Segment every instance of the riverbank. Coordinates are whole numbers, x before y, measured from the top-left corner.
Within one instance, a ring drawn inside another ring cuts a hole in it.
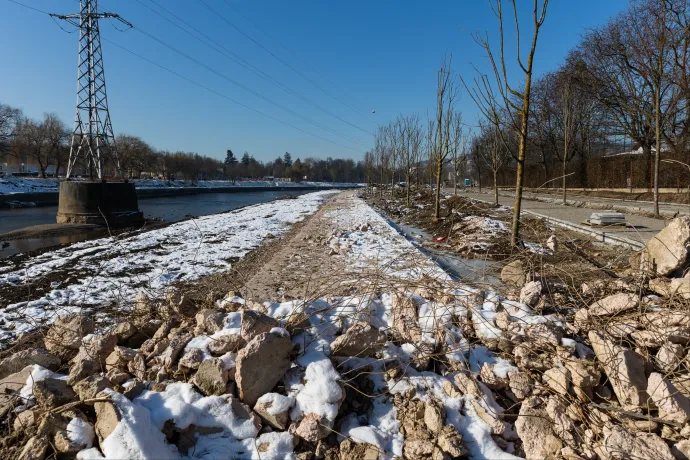
[[[0,451],[11,459],[23,451],[80,455],[84,458],[205,458],[305,459],[396,458],[424,459],[598,458],[677,458],[690,447],[690,373],[684,359],[690,327],[682,281],[670,273],[687,269],[687,260],[661,266],[669,277],[641,273],[639,267],[586,266],[576,258],[596,258],[597,245],[580,247],[581,255],[569,256],[572,240],[549,237],[540,250],[520,250],[503,259],[500,281],[450,276],[418,249],[442,235],[455,238],[503,234],[496,223],[467,226],[478,218],[500,222],[502,212],[453,197],[443,199],[444,219],[434,222],[423,208],[405,211],[394,199],[389,205],[415,224],[429,223],[409,241],[353,191],[327,196],[323,193],[300,196],[311,211],[302,217],[279,217],[287,208],[284,204],[266,215],[267,205],[252,206],[244,219],[215,217],[199,228],[214,235],[190,241],[190,227],[176,229],[177,239],[152,241],[147,247],[127,244],[111,258],[107,247],[80,248],[81,254],[108,255],[94,271],[107,273],[111,265],[125,266],[122,273],[137,274],[137,260],[168,253],[143,270],[137,280],[113,277],[109,297],[84,280],[85,296],[58,294],[59,286],[37,282],[51,276],[52,270],[32,263],[4,273],[26,296],[55,291],[50,300],[61,307],[40,318],[54,325],[24,335],[12,349],[0,354],[0,379],[13,373],[3,395],[6,436],[0,442]],[[269,235],[254,230],[272,219],[298,222]],[[158,265],[182,275],[158,286]],[[66,276],[77,278],[84,262],[74,253]],[[234,247],[252,234],[261,245],[251,251]],[[24,328],[16,318],[5,316],[4,330]],[[217,264],[238,248],[241,260]],[[447,222],[449,212],[466,225],[457,229]],[[665,248],[675,248],[666,235],[658,235]],[[659,247],[648,252],[661,262]],[[673,225],[686,225],[690,241],[690,219]],[[501,250],[500,241],[483,240]],[[585,270],[595,274],[582,283]]]
[[[150,180],[132,180],[136,187],[138,199],[182,196],[206,193],[232,193],[299,190],[306,191],[359,188],[364,184],[313,182],[301,182],[297,183],[285,182],[243,181],[172,181]],[[36,206],[54,206],[58,204],[59,192],[59,180],[55,179],[20,178],[9,177],[0,179],[0,208],[16,208]]]

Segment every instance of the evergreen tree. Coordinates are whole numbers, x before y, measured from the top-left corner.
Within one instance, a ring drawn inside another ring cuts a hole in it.
[[[291,154],[289,152],[285,152],[284,156],[283,157],[283,162],[286,167],[291,167],[293,163],[292,160]]]
[[[238,161],[231,150],[227,150],[226,159],[225,157],[224,166],[229,167],[233,165],[238,163]]]
[[[249,164],[251,160],[250,156],[248,152],[244,152],[241,161],[245,166],[249,165]]]

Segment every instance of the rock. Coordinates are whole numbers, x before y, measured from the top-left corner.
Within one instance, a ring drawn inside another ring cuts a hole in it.
[[[0,380],[0,417],[4,417],[16,404],[22,404],[23,402],[18,396],[19,391],[25,386],[28,379],[31,376],[34,366],[28,366],[19,372],[10,375]]]
[[[83,341],[75,360],[82,359],[89,359],[97,362],[101,366],[105,366],[106,358],[113,352],[118,340],[116,335],[112,334],[106,335],[91,335],[88,339]]]
[[[174,328],[179,324],[178,320],[174,318],[170,318],[163,322],[162,322],[154,334],[152,338],[154,343],[161,340],[166,339],[168,335],[172,330]]]
[[[639,303],[639,298],[636,294],[626,293],[619,293],[604,298],[593,303],[588,309],[588,314],[591,316],[595,316],[599,317],[604,316],[613,316],[623,312],[630,311],[636,309]]]
[[[168,346],[161,355],[162,364],[167,368],[171,368],[178,358],[180,354],[187,344],[192,339],[192,335],[186,332],[180,332],[172,337]]]
[[[510,389],[518,400],[522,400],[530,396],[534,387],[534,383],[529,374],[529,373],[522,371],[512,371],[508,373]]]
[[[634,331],[631,335],[638,345],[644,347],[649,347],[654,348],[662,346],[664,343],[669,342],[686,345],[690,342],[690,328],[682,326],[662,326],[651,329]]]
[[[228,379],[228,373],[222,360],[218,358],[203,361],[199,367],[197,372],[192,382],[206,395],[223,395],[226,391],[226,386]]]
[[[137,354],[137,351],[130,348],[120,346],[116,346],[112,352],[108,356],[105,360],[105,365],[107,372],[115,369],[124,371],[128,369],[129,362],[132,361]]]
[[[628,406],[641,407],[645,405],[648,397],[646,392],[647,386],[647,380],[645,374],[645,361],[641,356],[626,348],[615,344],[601,336],[598,332],[590,331],[588,335],[597,358],[601,364],[612,385],[621,406]]]
[[[685,439],[674,444],[671,448],[672,453],[677,460],[690,460],[690,440]]]
[[[250,341],[239,353],[236,360],[236,369],[235,374],[241,400],[251,406],[255,405],[259,397],[268,392],[277,384],[291,365],[290,355],[292,350],[292,343],[288,336],[274,332],[260,334]]]
[[[13,425],[14,431],[24,430],[32,426],[37,425],[42,415],[45,411],[41,408],[36,407],[34,408],[25,410],[17,414],[14,420]]]
[[[73,388],[81,401],[95,398],[97,394],[107,388],[111,388],[112,386],[110,382],[106,377],[99,375],[92,375],[78,382]]]
[[[201,349],[193,348],[186,351],[180,359],[178,365],[178,369],[183,370],[195,370],[199,368],[203,360],[204,355]]]
[[[36,382],[33,387],[33,394],[35,397],[38,404],[50,408],[58,407],[78,399],[77,395],[69,385],[63,380],[50,378]]]
[[[117,337],[119,344],[133,337],[138,331],[138,329],[135,324],[129,321],[123,321],[116,326],[112,333]]]
[[[505,424],[499,419],[497,414],[493,411],[487,411],[481,404],[477,399],[473,398],[469,400],[471,405],[478,417],[482,419],[485,423],[491,427],[493,434],[500,435],[505,432]]]
[[[140,380],[135,379],[133,383],[129,385],[123,393],[123,395],[131,401],[137,397],[147,388],[145,383]]]
[[[252,310],[243,310],[241,314],[241,330],[240,335],[247,343],[255,337],[263,333],[267,333],[274,328],[280,327],[279,323],[273,318],[260,312]]]
[[[658,373],[653,373],[649,375],[647,391],[652,401],[659,411],[659,418],[666,420],[683,424],[690,420],[690,400],[678,391],[673,384]]]
[[[558,252],[558,240],[556,236],[557,235],[552,235],[547,239],[546,244],[546,246],[550,251],[554,253]]]
[[[537,345],[546,346],[550,345],[556,347],[561,345],[561,341],[563,337],[562,329],[552,323],[541,323],[539,324],[532,325],[526,328],[527,337]]]
[[[12,354],[8,357],[0,361],[0,380],[12,374],[19,372],[30,365],[37,364],[50,370],[56,371],[60,368],[61,362],[60,358],[44,350],[31,348]]]
[[[93,333],[94,327],[93,321],[89,315],[83,315],[75,313],[58,317],[52,326],[50,326],[44,339],[44,343],[47,350],[65,360],[70,359],[76,355],[82,343],[82,339],[85,335]]]
[[[197,335],[208,334],[213,334],[223,328],[223,321],[226,315],[225,313],[212,309],[205,309],[196,314],[195,319],[196,317],[197,328],[195,331]]]
[[[119,369],[110,369],[106,374],[106,376],[110,382],[114,385],[120,385],[133,377],[126,372]]]
[[[424,421],[427,428],[432,434],[437,434],[441,432],[443,428],[445,416],[443,407],[439,405],[432,401],[430,401],[425,404],[424,417]]]
[[[665,373],[670,373],[676,370],[683,360],[684,352],[684,347],[681,345],[668,342],[663,344],[656,354],[656,359],[655,359],[658,369]]]
[[[506,284],[517,286],[523,286],[528,279],[528,272],[524,263],[520,260],[515,260],[505,265],[502,270],[500,276],[502,282]]]
[[[485,362],[480,369],[480,376],[483,383],[488,387],[493,390],[505,389],[509,387],[509,381],[507,377],[504,378],[498,377],[494,371],[494,365],[487,362]]]
[[[141,380],[145,380],[146,369],[147,371],[145,359],[143,355],[138,352],[133,359],[128,363],[128,369],[129,373],[133,374],[133,375]]]
[[[374,356],[377,351],[384,345],[385,339],[378,329],[372,327],[369,323],[360,321],[351,326],[344,334],[337,337],[330,345],[331,355],[366,357]]]
[[[111,402],[98,402],[94,404],[96,416],[95,431],[102,446],[104,438],[105,439],[114,431],[122,417],[116,405]]]
[[[543,373],[543,381],[553,390],[558,394],[567,395],[569,391],[571,380],[571,372],[565,367],[554,367]]]
[[[685,267],[688,257],[688,247],[690,247],[690,216],[683,216],[676,218],[669,222],[667,226],[653,237],[640,252],[639,262],[639,266],[633,266],[633,270],[641,270],[653,273],[655,272],[662,276],[667,276]]]
[[[637,433],[633,434],[618,426],[613,426],[604,439],[603,446],[606,454],[612,459],[622,460],[637,459],[674,460],[674,458],[669,447],[658,435],[651,433]]]
[[[566,362],[566,367],[570,372],[570,377],[574,394],[582,401],[589,402],[593,399],[593,390],[599,383],[601,376],[600,371],[594,368],[590,363],[582,361],[571,360]]]
[[[553,433],[553,424],[550,419],[541,399],[537,397],[530,397],[523,401],[515,426],[517,433],[523,443],[523,448],[527,459],[543,459],[551,456],[555,456],[563,446],[562,441]]]
[[[520,297],[519,298],[520,302],[531,307],[535,307],[538,303],[541,297],[543,291],[543,287],[541,281],[528,281],[523,287],[520,293]]]
[[[473,378],[469,376],[464,373],[460,372],[454,376],[455,385],[462,394],[465,395],[469,394],[478,397],[482,397],[483,394],[477,383]]]
[[[327,421],[321,416],[315,413],[310,413],[305,415],[303,419],[299,423],[295,431],[296,435],[308,442],[314,443],[326,437],[330,434],[330,430],[327,427]]]
[[[49,447],[49,439],[45,436],[34,436],[28,440],[17,460],[42,460],[45,456]]]
[[[193,318],[197,312],[197,308],[189,294],[183,293],[176,289],[171,289],[167,296],[167,301],[168,305],[172,311],[184,317]]]
[[[294,402],[293,398],[276,393],[267,393],[260,397],[254,407],[254,411],[268,424],[274,428],[283,431],[288,428],[289,418],[289,411]]]
[[[551,396],[548,401],[546,411],[553,422],[553,430],[557,436],[571,446],[578,446],[577,428],[574,422],[567,414],[567,407],[559,397]]]
[[[239,335],[235,334],[225,334],[216,339],[212,339],[207,348],[212,355],[222,355],[231,352],[236,352],[246,345],[246,341]]]
[[[428,440],[418,439],[405,439],[403,447],[404,454],[404,458],[415,459],[422,458],[426,458],[432,454],[434,450],[434,443]]]
[[[422,333],[418,321],[417,306],[413,300],[404,294],[395,294],[392,299],[393,330],[400,336],[403,341],[418,344],[422,341]]]
[[[97,361],[86,358],[82,355],[78,355],[73,359],[73,363],[70,370],[67,382],[72,386],[81,380],[91,375],[93,375],[101,371],[101,367]]]
[[[453,425],[448,424],[443,427],[443,430],[437,439],[437,446],[444,452],[452,458],[461,457],[467,455],[468,451],[465,446],[462,435],[457,431]]]

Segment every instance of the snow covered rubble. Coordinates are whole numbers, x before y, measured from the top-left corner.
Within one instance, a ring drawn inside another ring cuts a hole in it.
[[[0,313],[0,342],[5,342],[46,322],[52,321],[57,313],[77,312],[84,306],[96,309],[114,303],[126,305],[134,301],[137,290],[145,289],[151,296],[164,295],[165,287],[175,282],[192,280],[230,268],[233,260],[240,258],[261,244],[265,239],[282,234],[294,223],[315,212],[324,200],[335,192],[324,191],[247,207],[234,211],[197,218],[173,224],[160,229],[138,233],[132,236],[110,237],[78,243],[29,258],[16,266],[9,261],[0,261],[0,286],[12,286],[20,289],[49,277],[56,279],[46,291],[33,290],[35,298],[9,305],[0,297],[3,309]]]
[[[60,318],[45,335],[43,347],[18,352],[0,362],[0,414],[9,420],[10,432],[0,442],[0,450],[13,458],[43,458],[54,452],[79,458],[285,458],[369,459],[399,457],[414,459],[485,458],[628,458],[681,459],[690,455],[690,378],[685,347],[690,341],[690,313],[677,292],[641,296],[633,281],[583,285],[582,298],[596,299],[574,314],[549,307],[543,288],[547,282],[525,264],[513,264],[504,279],[518,284],[511,293],[482,290],[450,279],[359,199],[348,198],[344,206],[329,215],[336,227],[326,248],[353,269],[345,278],[375,270],[386,280],[352,279],[360,289],[351,295],[262,303],[230,293],[211,309],[200,310],[172,291],[165,302],[140,296],[133,317],[111,330],[96,330],[91,317],[74,315]],[[688,240],[672,242],[660,235],[664,248],[675,248],[676,272],[687,267]],[[642,259],[659,261],[663,255],[652,244]]]

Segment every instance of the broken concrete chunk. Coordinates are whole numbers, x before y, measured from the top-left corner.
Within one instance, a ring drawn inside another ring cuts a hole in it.
[[[683,360],[684,352],[684,347],[681,345],[668,342],[663,344],[657,353],[655,359],[658,369],[665,373],[670,373],[676,370]]]
[[[646,245],[640,253],[639,261],[641,265],[631,267],[635,270],[641,270],[652,273],[657,273],[662,276],[667,276],[685,267],[687,263],[688,255],[688,249],[690,246],[690,216],[682,216],[676,218],[669,222],[667,226],[653,237]]]
[[[534,387],[534,383],[529,374],[529,373],[522,371],[512,371],[508,373],[510,389],[518,400],[522,400],[530,396]]]
[[[519,298],[520,302],[531,307],[535,307],[539,303],[543,290],[543,286],[541,281],[530,281],[525,284],[521,290]]]
[[[193,338],[191,334],[186,332],[180,332],[171,338],[168,346],[161,355],[162,364],[167,368],[171,368],[178,358],[180,354],[190,340]]]
[[[193,348],[184,352],[178,363],[178,369],[183,370],[194,370],[198,369],[202,362],[204,357],[202,350],[197,348]]]
[[[604,449],[606,454],[612,459],[620,460],[641,459],[668,460],[675,460],[670,449],[663,439],[657,435],[652,433],[631,433],[619,426],[614,426],[606,436],[604,440]]]
[[[566,396],[569,392],[571,381],[571,372],[565,367],[554,367],[543,373],[543,380],[551,389],[557,393]]]
[[[602,374],[591,363],[584,361],[573,361],[567,361],[565,365],[570,372],[570,377],[574,394],[582,401],[588,402],[592,400],[594,388],[598,385]]]
[[[588,309],[588,314],[591,316],[595,316],[599,317],[604,316],[613,316],[628,311],[636,309],[639,303],[639,298],[636,294],[626,293],[619,293],[604,298],[593,303]]]
[[[611,383],[621,405],[626,406],[641,407],[646,404],[648,396],[646,392],[647,386],[647,379],[645,375],[645,360],[641,356],[626,348],[615,344],[594,331],[590,331],[588,335],[595,353]]]
[[[123,370],[123,371],[127,370],[129,362],[135,358],[137,351],[129,348],[120,346],[116,346],[112,352],[105,360],[105,365],[107,372],[114,369]]]
[[[292,351],[292,343],[288,336],[278,333],[261,333],[253,339],[238,353],[235,374],[240,396],[243,401],[251,406],[255,405],[259,397],[268,392],[277,384],[291,365],[290,355]]]
[[[50,445],[49,440],[46,436],[35,436],[30,438],[22,450],[17,460],[42,460],[45,456]]]
[[[226,315],[225,313],[212,309],[205,309],[196,314],[196,322],[197,326],[194,332],[198,335],[207,334],[213,334],[223,328],[223,321]]]
[[[515,426],[518,434],[523,443],[523,447],[527,459],[543,459],[551,456],[555,456],[563,446],[562,441],[553,433],[553,424],[549,417],[542,399],[537,397],[530,397],[523,401]]]
[[[83,315],[75,313],[58,317],[52,326],[50,326],[44,339],[45,346],[48,351],[58,356],[64,360],[70,359],[76,355],[82,343],[82,338],[88,334],[91,334],[94,330],[93,320],[87,315]]]
[[[235,334],[224,334],[217,338],[211,340],[207,347],[211,354],[219,356],[231,352],[236,352],[246,345],[246,341],[239,335]]]
[[[258,311],[250,310],[243,310],[241,314],[241,330],[240,334],[243,339],[248,342],[257,336],[263,333],[268,333],[272,329],[280,326],[278,322],[273,318]]]
[[[34,383],[33,390],[33,394],[35,397],[38,404],[50,408],[58,407],[78,399],[77,395],[69,385],[63,380],[49,378]]]
[[[294,398],[275,393],[267,393],[260,397],[254,407],[254,411],[267,423],[272,427],[279,430],[283,430],[287,429],[289,421],[289,411],[294,402]]]
[[[382,347],[385,342],[385,338],[378,330],[366,322],[357,322],[349,328],[344,334],[339,336],[331,343],[330,347],[332,355],[367,357],[374,356],[377,351]]]
[[[218,358],[204,360],[199,367],[197,372],[192,382],[206,395],[223,395],[226,391],[226,386],[228,379],[228,372],[225,368],[224,362]]]
[[[501,271],[500,278],[503,283],[516,286],[523,286],[528,279],[528,272],[524,263],[520,260],[515,260],[505,265]]]
[[[673,384],[658,373],[653,373],[649,376],[647,391],[653,404],[659,409],[659,418],[666,420],[683,424],[690,420],[690,400],[678,391]]]
[[[96,418],[95,431],[102,446],[104,438],[105,439],[114,431],[122,417],[116,405],[111,402],[97,402],[94,406],[96,414]]]
[[[28,366],[36,364],[53,371],[57,371],[62,363],[60,358],[44,350],[34,348],[30,348],[12,354],[8,357],[0,361],[0,379],[3,379],[9,375],[19,372]]]
[[[74,389],[80,400],[84,401],[95,398],[97,394],[107,388],[111,388],[112,386],[110,382],[106,377],[99,375],[92,375],[74,384]]]

